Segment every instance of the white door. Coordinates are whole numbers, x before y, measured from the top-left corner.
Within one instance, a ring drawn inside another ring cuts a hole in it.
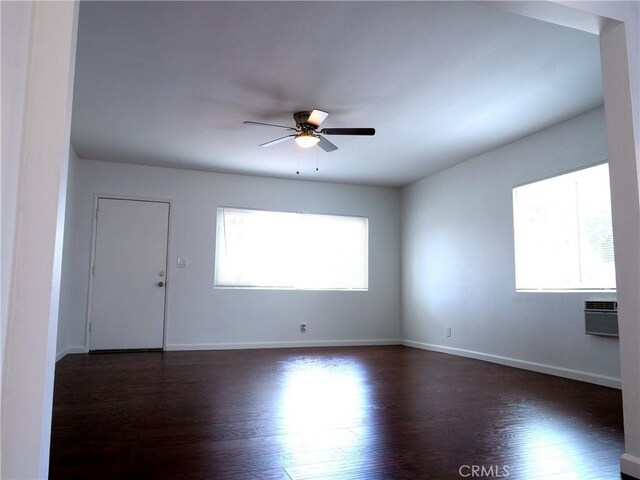
[[[169,204],[164,202],[140,201],[100,198],[98,202],[97,223],[93,276],[92,301],[90,324],[90,350],[163,348],[164,330]]]

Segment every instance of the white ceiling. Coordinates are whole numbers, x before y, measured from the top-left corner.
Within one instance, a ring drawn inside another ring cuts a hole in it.
[[[257,2],[81,2],[71,141],[81,158],[268,176],[377,185],[400,186],[603,104],[597,36],[506,13],[488,6],[464,2]],[[245,119],[293,126],[292,112],[317,108],[332,113],[322,127],[376,127],[375,137],[329,137],[340,149],[328,154],[317,148],[299,151],[293,142],[260,149],[258,145],[288,133],[282,130],[242,125]],[[295,175],[297,158],[300,162],[300,176]]]

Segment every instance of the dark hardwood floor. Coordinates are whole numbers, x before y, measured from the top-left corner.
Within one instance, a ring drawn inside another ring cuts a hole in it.
[[[57,479],[381,479],[442,479],[481,478],[601,480],[619,478],[619,458],[623,451],[621,395],[617,390],[473,360],[398,346],[376,347],[69,355],[57,363],[52,428],[50,478]]]

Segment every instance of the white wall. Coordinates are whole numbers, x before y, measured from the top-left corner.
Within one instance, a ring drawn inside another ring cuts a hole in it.
[[[67,320],[68,316],[65,313],[72,308],[77,293],[71,287],[73,284],[72,280],[73,266],[75,264],[74,231],[74,216],[70,214],[65,217],[64,227],[63,258],[61,276],[62,280],[61,284],[59,306],[59,315],[56,352],[58,360],[67,353],[81,351],[85,350],[71,350],[67,349]],[[68,206],[67,211],[71,211],[76,202],[77,171],[79,159],[74,149],[70,145],[67,175],[66,205]]]
[[[167,291],[168,348],[199,348],[246,345],[278,345],[301,341],[319,344],[325,342],[392,341],[400,339],[400,191],[396,189],[273,179],[81,160],[77,164],[73,213],[73,251],[65,252],[65,266],[72,261],[68,287],[74,294],[65,300],[61,313],[66,329],[66,345],[73,349],[85,345],[85,325],[94,197],[95,193],[155,198],[172,200]],[[216,212],[218,205],[278,210],[360,215],[369,217],[370,249],[369,292],[329,292],[213,289]],[[184,269],[176,269],[176,257],[187,257],[189,267]],[[308,331],[303,335],[299,333],[299,323],[306,323]]]
[[[608,22],[603,28],[600,38],[608,145],[611,164],[612,205],[618,288],[621,369],[625,442],[625,451],[620,460],[622,472],[640,479],[640,263],[637,258],[640,248],[640,199],[638,193],[640,146],[637,109],[640,78],[638,67],[639,50],[638,27],[640,16],[640,4],[636,3],[628,23]],[[627,45],[630,35],[636,41]]]
[[[23,95],[2,119],[12,123],[9,158],[3,158],[13,170],[8,182],[11,190],[9,209],[16,215],[7,228],[14,241],[9,252],[12,269],[7,297],[6,337],[3,364],[1,419],[1,478],[47,478],[48,468],[58,305],[61,270],[66,185],[77,24],[77,2],[37,2],[30,5],[27,13],[22,6],[2,3],[2,21],[10,25],[8,40],[2,30],[2,43],[7,45],[19,68],[26,66],[26,78],[18,71],[18,78],[12,78],[8,93],[3,89],[3,96]],[[18,48],[14,50],[12,40],[18,40]]]
[[[22,150],[22,133],[26,100],[26,85],[30,30],[31,24],[32,6],[31,2],[1,2],[1,29],[2,33],[1,50],[1,108],[2,112],[1,151],[2,158],[0,175],[1,179],[1,250],[0,265],[1,275],[0,279],[1,291],[0,302],[1,306],[0,363],[4,357],[4,349],[7,336],[7,326],[10,286],[13,261],[19,166]]]
[[[584,335],[584,299],[616,298],[611,295],[592,293],[515,293],[512,192],[514,186],[607,159],[603,109],[601,108],[482,155],[403,188],[403,228],[402,241],[404,338],[419,345],[469,355],[459,349],[545,365],[552,369],[523,364],[519,366],[547,371],[564,369],[553,373],[615,385],[620,376],[618,339]],[[446,326],[452,326],[452,337],[446,338]],[[492,359],[509,363],[506,359]]]

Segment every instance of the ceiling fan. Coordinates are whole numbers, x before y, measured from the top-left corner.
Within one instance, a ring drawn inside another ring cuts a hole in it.
[[[375,135],[375,128],[326,128],[318,130],[323,121],[328,117],[329,113],[319,110],[296,112],[293,115],[296,126],[292,127],[253,121],[245,121],[243,124],[274,127],[296,132],[289,135],[268,142],[260,145],[260,147],[269,147],[286,141],[295,140],[300,147],[307,148],[317,145],[326,152],[336,151],[338,147],[325,138],[324,135],[359,135],[370,136]]]

